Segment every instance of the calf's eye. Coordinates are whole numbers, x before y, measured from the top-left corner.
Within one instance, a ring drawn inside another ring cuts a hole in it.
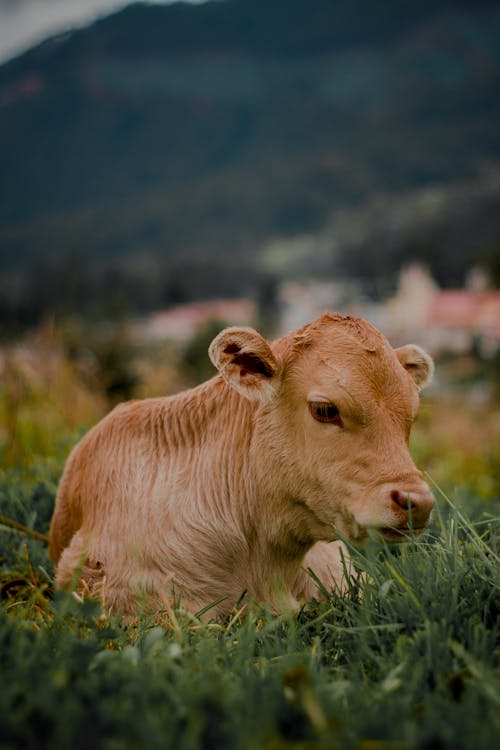
[[[330,402],[317,402],[311,401],[309,404],[309,410],[314,419],[320,422],[335,424],[342,427],[342,420],[337,406]]]

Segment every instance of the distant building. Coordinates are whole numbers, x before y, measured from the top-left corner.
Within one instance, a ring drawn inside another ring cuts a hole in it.
[[[428,319],[430,308],[440,293],[439,288],[427,269],[417,264],[401,269],[396,296],[383,305],[387,315],[387,324],[393,335],[413,333],[419,333],[425,329]]]
[[[256,315],[256,306],[253,301],[246,299],[218,299],[190,303],[179,305],[166,310],[154,313],[134,326],[134,335],[146,341],[161,340],[165,339],[181,343],[187,341],[205,325],[210,321],[215,320],[220,321],[222,325],[241,325],[250,326],[255,325]]]
[[[331,281],[323,281],[310,280],[303,282],[286,281],[280,285],[279,296],[280,317],[277,335],[282,335],[299,328],[325,312],[335,310],[339,307],[342,296],[342,284]]]
[[[478,293],[465,290],[446,290],[440,292],[433,301],[428,312],[428,336],[430,345],[435,351],[444,350],[467,353],[475,348],[484,356],[492,356],[500,347],[500,292],[482,292]]]
[[[420,344],[434,354],[446,351],[457,354],[477,352],[486,357],[493,356],[500,348],[500,291],[491,290],[485,272],[476,268],[469,272],[467,289],[441,290],[426,268],[415,264],[401,270],[396,296],[380,303],[367,300],[354,285],[347,286],[339,282],[310,280],[303,282],[283,282],[279,291],[281,314],[278,330],[279,334],[296,329],[326,311],[337,311],[365,318],[383,331],[394,345],[412,342]]]
[[[394,345],[412,342],[422,345],[435,355],[445,351],[458,354],[477,352],[486,357],[493,356],[500,348],[500,291],[490,290],[483,272],[476,269],[469,276],[470,288],[441,290],[424,266],[413,265],[401,270],[396,296],[382,303],[367,300],[355,284],[332,281],[307,280],[303,282],[284,281],[278,289],[279,319],[274,333],[278,336],[298,328],[327,311],[337,311],[366,318],[383,331]],[[180,343],[186,342],[210,321],[217,320],[223,325],[257,325],[257,305],[250,299],[218,299],[185,304],[154,313],[134,325],[133,334],[142,341],[169,340]]]
[[[500,291],[488,290],[487,277],[478,269],[474,269],[468,277],[470,284],[469,288],[449,290],[440,290],[426,269],[419,266],[412,266],[402,271],[396,296],[387,302],[388,322],[386,333],[398,344],[400,340],[413,336],[416,342],[424,345],[434,354],[444,351],[456,353],[467,353],[477,350],[484,356],[492,356],[500,347]]]

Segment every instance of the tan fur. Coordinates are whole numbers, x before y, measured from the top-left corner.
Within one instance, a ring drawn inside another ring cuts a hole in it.
[[[327,314],[303,329],[270,344],[252,329],[231,328],[221,332],[211,344],[210,356],[222,374],[196,388],[171,397],[129,402],[116,408],[81,440],[70,456],[60,484],[51,530],[50,554],[56,566],[57,585],[100,596],[109,609],[131,615],[144,605],[157,610],[177,596],[193,612],[222,597],[226,598],[213,612],[227,613],[245,590],[253,599],[269,602],[276,610],[297,605],[297,600],[319,595],[316,585],[304,570],[311,566],[327,589],[344,587],[342,555],[348,553],[337,540],[340,534],[354,541],[364,539],[370,528],[409,527],[407,497],[411,500],[413,525],[424,526],[434,501],[408,453],[407,441],[418,403],[418,389],[426,384],[432,372],[432,360],[416,346],[393,350],[382,334],[362,320]],[[343,426],[320,423],[311,416],[308,402],[320,399],[336,403],[342,416]]]

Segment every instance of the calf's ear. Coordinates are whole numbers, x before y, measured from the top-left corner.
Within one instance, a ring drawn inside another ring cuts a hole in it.
[[[431,382],[434,372],[434,364],[432,358],[422,349],[416,345],[406,345],[395,350],[398,358],[402,365],[412,377],[419,389],[420,390],[425,387]]]
[[[211,360],[228,384],[249,400],[270,401],[277,389],[279,367],[268,343],[263,337],[252,328],[241,327],[232,327],[224,330],[213,340],[209,348],[209,355]]]

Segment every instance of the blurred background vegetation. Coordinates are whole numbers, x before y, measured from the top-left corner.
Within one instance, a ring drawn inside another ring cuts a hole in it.
[[[373,296],[394,289],[399,267],[411,260],[423,260],[441,285],[460,285],[470,266],[481,262],[498,283],[500,276],[500,127],[500,10],[493,0],[387,0],[375,4],[365,0],[230,0],[194,4],[152,5],[137,3],[82,29],[49,40],[0,66],[0,315],[3,334],[37,323],[49,311],[60,316],[75,312],[107,317],[142,312],[202,297],[256,295],[265,282],[262,253],[271,240],[321,234],[323,250],[306,252],[296,271],[346,278],[359,277]],[[436,190],[425,216],[418,207],[422,189]],[[405,218],[394,219],[394,204],[405,198]],[[274,271],[280,280],[288,274],[286,260]]]

